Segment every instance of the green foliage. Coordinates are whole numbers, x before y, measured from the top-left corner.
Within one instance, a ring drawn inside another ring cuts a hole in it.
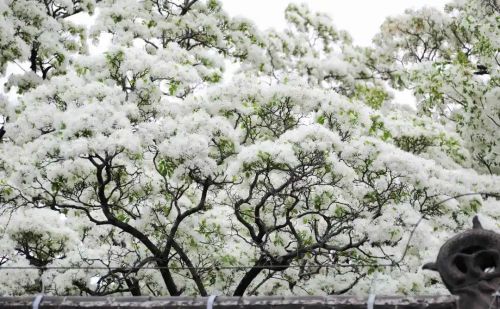
[[[123,16],[118,14],[112,14],[110,15],[114,23],[118,23],[122,21],[123,20]]]
[[[176,94],[179,86],[180,84],[180,82],[178,81],[171,81],[169,85],[169,94],[172,96]]]
[[[379,109],[382,106],[383,102],[387,100],[389,96],[385,90],[381,88],[377,87],[369,87],[361,84],[357,84],[355,88],[355,98],[360,100],[369,106],[375,109]]]
[[[369,129],[369,134],[377,136],[380,136],[382,140],[386,141],[392,137],[392,135],[389,130],[385,129],[384,122],[379,119],[382,118],[378,115],[372,115],[371,117],[372,123]]]
[[[411,153],[419,154],[425,151],[429,147],[434,146],[434,138],[427,136],[423,135],[417,136],[411,136],[403,135],[398,137],[394,137],[394,141],[397,146],[402,149],[408,152],[413,152]]]
[[[65,182],[66,184],[67,179],[62,176],[57,176],[51,183],[51,190],[55,192],[59,191],[60,190],[65,187]]]
[[[174,171],[177,166],[174,161],[167,158],[162,158],[164,159],[160,159],[157,164],[157,169],[158,173],[164,177],[170,177],[172,176]]]
[[[205,77],[204,80],[210,83],[217,83],[221,81],[222,77],[220,74],[216,73],[212,73],[212,74]]]

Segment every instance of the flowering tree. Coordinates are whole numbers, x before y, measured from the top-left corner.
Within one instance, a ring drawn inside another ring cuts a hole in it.
[[[499,8],[495,1],[458,1],[448,4],[444,13],[428,8],[417,11],[407,11],[405,15],[395,18],[390,18],[382,25],[382,31],[376,39],[379,48],[376,53],[380,56],[379,69],[386,74],[397,87],[411,89],[419,101],[419,112],[433,117],[452,126],[461,135],[470,154],[472,167],[480,172],[499,175],[500,171],[498,131],[500,127],[499,84],[499,66],[500,62],[498,18]]]
[[[14,76],[10,84],[18,86],[21,91],[26,88],[33,87],[51,76],[64,73],[69,62],[70,54],[77,52],[84,52],[86,48],[86,37],[85,28],[68,21],[68,17],[81,12],[93,13],[95,1],[89,0],[54,1],[54,0],[41,1],[25,0],[21,1],[10,0],[0,3],[0,11],[3,21],[0,26],[0,72],[4,73],[7,62],[29,62],[29,69],[22,76]]]
[[[434,277],[419,270],[425,258],[430,260],[444,237],[467,222],[472,214],[481,211],[485,218],[497,218],[499,176],[482,168],[461,121],[431,115],[453,101],[416,112],[393,101],[387,79],[398,85],[427,85],[425,66],[412,66],[411,71],[390,61],[409,47],[396,44],[371,49],[353,46],[347,33],[337,30],[327,16],[312,13],[304,6],[290,5],[285,13],[291,30],[260,32],[249,21],[227,17],[217,1],[121,1],[98,2],[99,16],[89,32],[95,39],[109,33],[114,46],[99,55],[73,54],[62,69],[45,75],[40,68],[30,70],[41,79],[18,88],[18,104],[1,97],[1,113],[5,120],[0,148],[1,227],[0,266],[3,294],[26,294],[43,290],[53,294],[206,295],[210,293],[245,295],[286,293],[303,294],[336,294],[366,291],[374,273],[387,277],[386,292],[413,293],[436,289]],[[62,22],[69,13],[85,8],[84,2],[50,2],[61,14],[54,17],[36,1],[30,1],[38,8],[41,20]],[[19,41],[18,54],[1,49],[4,61],[23,61],[27,45]],[[227,64],[239,67],[233,76],[224,77]],[[66,35],[64,31],[54,31],[53,40],[60,42]],[[482,108],[473,114],[486,121],[488,114]],[[492,157],[493,151],[483,142],[479,145]],[[408,274],[403,281],[398,279],[399,270]],[[488,135],[478,124],[475,131]],[[467,7],[456,6],[466,16]],[[11,266],[32,266],[16,270]],[[13,14],[12,23],[21,18]]]

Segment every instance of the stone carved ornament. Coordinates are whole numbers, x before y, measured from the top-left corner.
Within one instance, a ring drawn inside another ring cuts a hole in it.
[[[473,228],[459,234],[448,240],[440,249],[437,257],[436,262],[428,263],[423,266],[423,269],[438,271],[447,289],[454,295],[459,296],[459,309],[486,309],[495,308],[500,300],[496,295],[500,288],[500,235],[492,231],[483,229],[476,215],[473,219]]]

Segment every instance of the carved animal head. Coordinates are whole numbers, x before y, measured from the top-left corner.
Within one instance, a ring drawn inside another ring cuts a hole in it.
[[[460,300],[461,308],[473,309],[478,308],[487,308],[491,302],[492,295],[496,290],[500,288],[500,234],[487,230],[483,229],[477,217],[473,218],[473,228],[457,235],[448,240],[440,249],[436,262],[424,264],[423,268],[438,271],[445,285],[452,294],[460,296]]]

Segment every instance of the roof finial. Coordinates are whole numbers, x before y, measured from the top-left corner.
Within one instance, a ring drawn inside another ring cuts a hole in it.
[[[473,217],[473,229],[483,229],[483,228],[479,220],[477,215]]]

